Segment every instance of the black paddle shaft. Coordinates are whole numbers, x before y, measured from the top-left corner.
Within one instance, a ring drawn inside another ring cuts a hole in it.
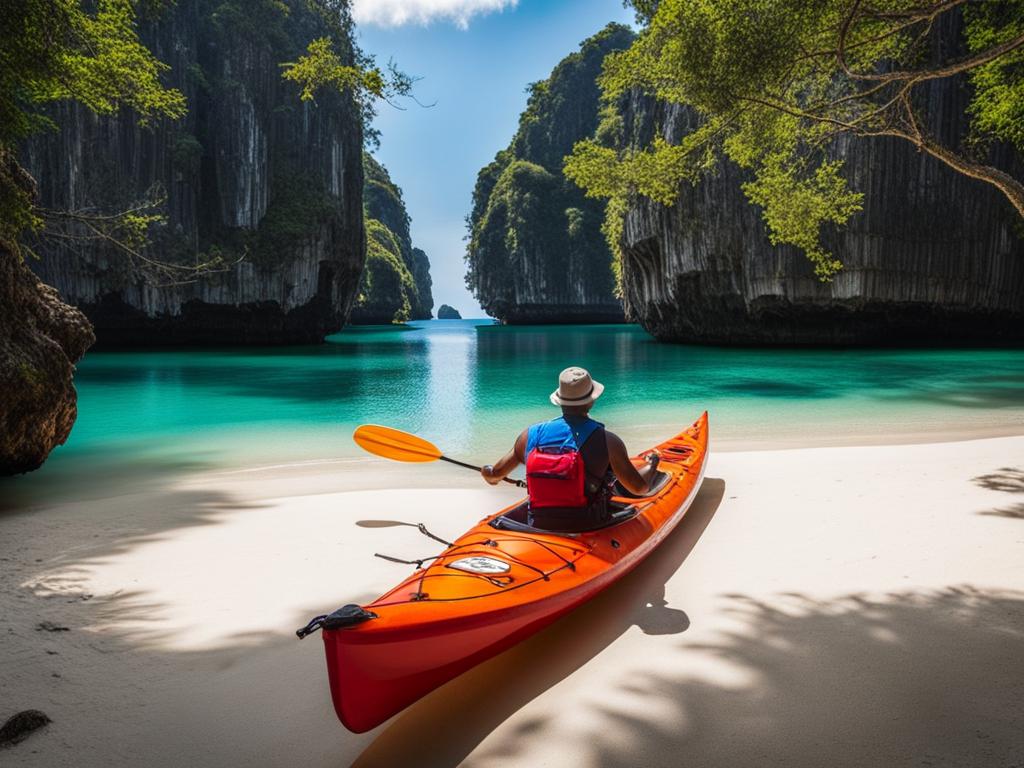
[[[474,465],[459,461],[442,455],[438,458],[443,461],[465,468],[472,469],[480,472],[482,468]],[[526,483],[521,480],[516,480],[505,477],[503,481],[517,486],[518,487],[525,487]]]

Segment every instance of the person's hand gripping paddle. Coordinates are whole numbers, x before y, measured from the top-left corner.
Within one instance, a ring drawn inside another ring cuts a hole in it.
[[[479,472],[481,468],[443,455],[439,448],[421,437],[392,428],[376,425],[361,425],[355,431],[352,438],[360,447],[372,454],[397,461],[416,463],[426,463],[439,460]],[[503,478],[504,482],[525,488],[525,481]]]

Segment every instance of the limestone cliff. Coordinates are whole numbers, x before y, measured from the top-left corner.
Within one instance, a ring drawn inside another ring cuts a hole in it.
[[[1009,203],[992,187],[962,176],[896,139],[844,140],[834,145],[834,156],[845,159],[845,171],[854,188],[865,191],[864,207],[845,227],[825,232],[824,245],[846,265],[830,283],[820,283],[802,252],[769,244],[759,209],[749,203],[740,189],[745,174],[728,161],[695,186],[684,185],[671,209],[641,198],[629,209],[625,218],[622,272],[624,298],[628,314],[661,340],[737,344],[798,344],[997,343],[1024,340],[1024,228]],[[644,146],[658,133],[673,143],[692,128],[693,113],[634,93],[622,109],[629,143]],[[928,129],[944,143],[955,144],[967,130],[967,90],[961,81],[935,81],[927,92]],[[1003,148],[991,158],[996,164],[1021,170],[1019,161]]]
[[[227,271],[180,284],[156,284],[140,276],[123,254],[98,241],[68,247],[45,243],[35,272],[93,320],[101,344],[316,342],[341,327],[349,312],[366,254],[362,206],[362,131],[359,111],[352,99],[324,91],[314,102],[300,102],[296,85],[282,81],[280,62],[294,60],[312,38],[326,34],[324,24],[302,0],[241,2],[237,0],[178,0],[142,24],[141,40],[171,68],[166,80],[188,97],[188,116],[142,128],[129,110],[105,119],[72,104],[59,107],[52,116],[60,131],[31,140],[21,159],[38,181],[43,206],[67,210],[125,209],[154,189],[166,194],[166,225],[154,227],[146,254],[167,261],[193,264],[218,255],[231,266]]]
[[[582,43],[580,50],[560,62],[547,80],[532,84],[530,98],[511,144],[478,174],[469,221],[470,241],[467,251],[467,284],[487,313],[507,323],[606,322],[622,320],[622,307],[616,296],[611,254],[599,230],[605,209],[602,202],[590,199],[562,175],[563,158],[570,153],[575,142],[592,135],[599,124],[600,95],[595,81],[607,53],[628,47],[634,36],[626,26],[612,24]]]
[[[364,154],[364,206],[368,239],[366,264],[351,317],[352,323],[381,324],[431,318],[433,305],[428,257],[422,250],[413,247],[409,227],[410,220],[402,198],[401,190],[391,179],[386,169],[369,154]]]

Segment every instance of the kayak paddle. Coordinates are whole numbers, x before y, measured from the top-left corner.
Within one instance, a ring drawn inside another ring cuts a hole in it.
[[[358,445],[369,453],[397,461],[423,463],[439,460],[480,472],[481,467],[456,460],[443,455],[439,448],[421,437],[392,428],[376,425],[361,425],[354,431],[353,438]],[[525,488],[525,481],[503,478],[504,481]]]

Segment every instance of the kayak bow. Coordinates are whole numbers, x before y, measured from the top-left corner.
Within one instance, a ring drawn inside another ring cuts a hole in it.
[[[480,522],[394,588],[366,606],[351,605],[313,621],[299,633],[302,637],[322,625],[332,698],[339,720],[357,734],[370,730],[442,684],[536,632],[613,584],[638,565],[679,523],[698,491],[706,464],[709,424],[705,412],[689,429],[655,447],[661,455],[659,479],[646,497],[616,496],[611,499],[612,521],[598,530],[570,534],[539,531],[526,525],[526,502],[520,502]]]

